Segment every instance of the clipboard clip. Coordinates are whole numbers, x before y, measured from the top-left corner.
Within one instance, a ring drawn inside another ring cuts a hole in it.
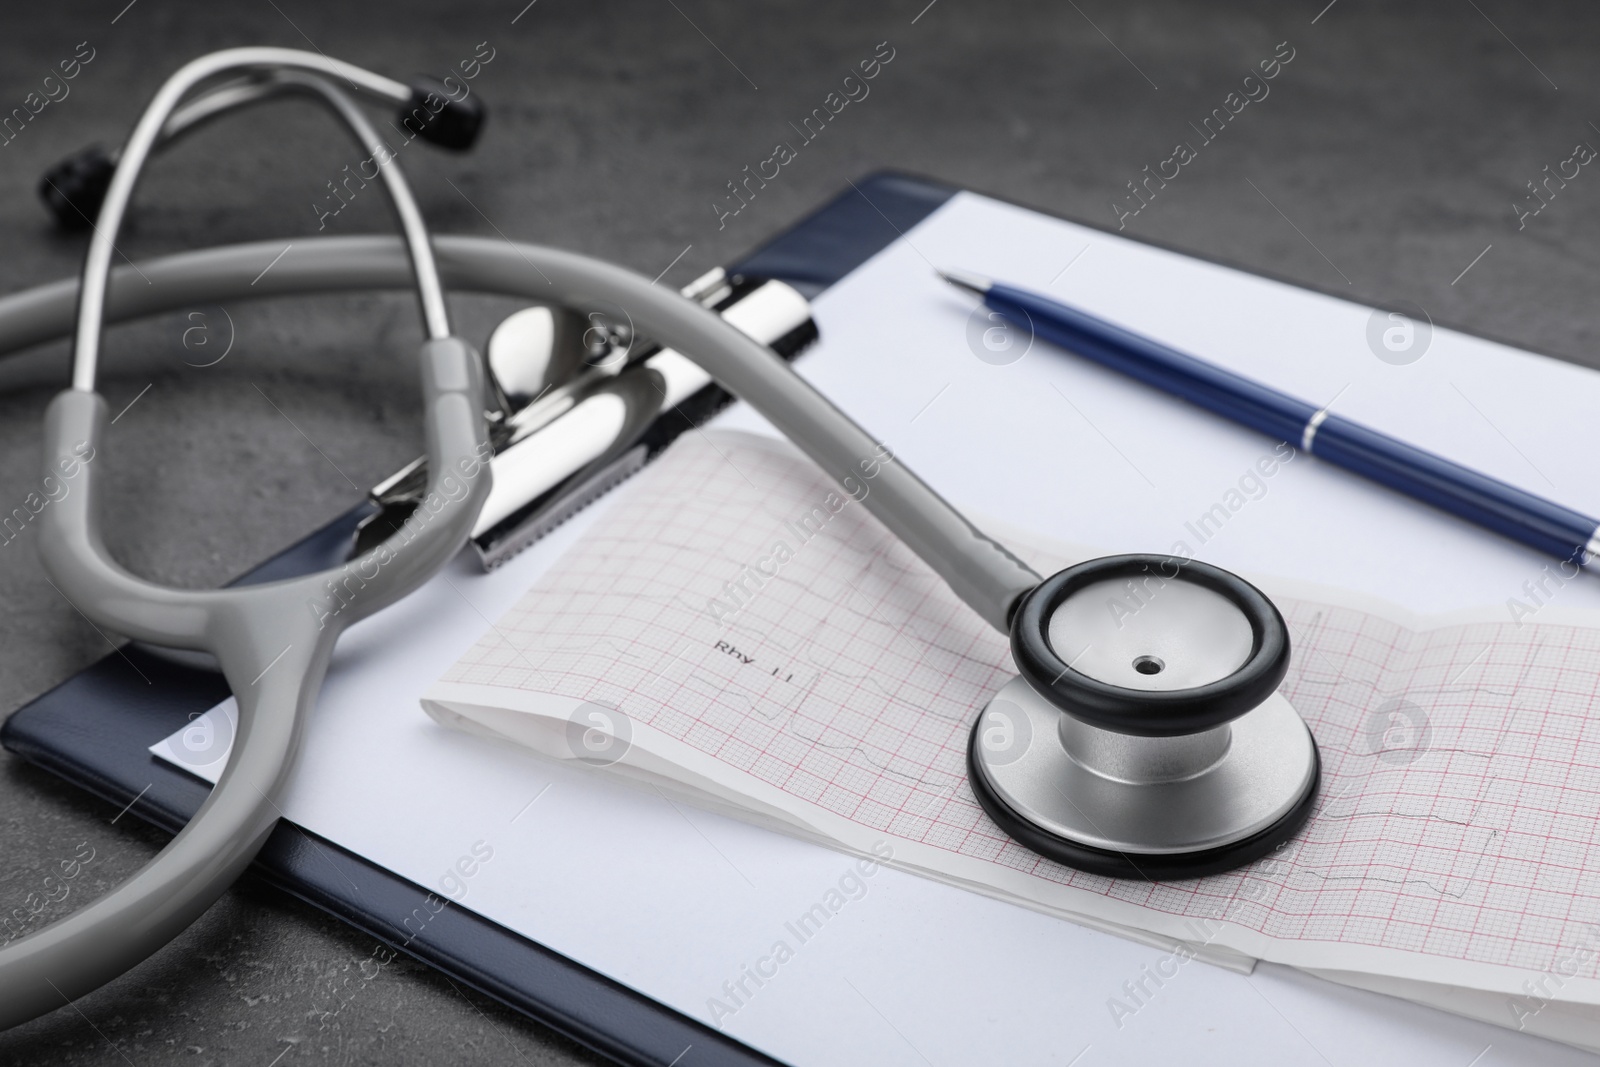
[[[492,569],[542,537],[635,472],[682,433],[705,421],[733,399],[687,356],[637,335],[621,308],[536,305],[509,315],[491,338],[487,351],[494,406],[489,412],[493,488],[469,540],[486,569]],[[783,280],[729,274],[719,266],[684,288],[682,294],[721,314],[732,325],[791,360],[819,337],[807,298]],[[426,462],[421,456],[369,490],[374,512],[357,527],[354,550],[359,553],[397,529],[422,501],[427,481]]]

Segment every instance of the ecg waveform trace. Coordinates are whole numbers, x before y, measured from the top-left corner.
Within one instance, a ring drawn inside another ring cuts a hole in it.
[[[1227,920],[1276,939],[1360,944],[1537,970],[1595,937],[1600,917],[1600,718],[1591,713],[1600,683],[1600,631],[1507,620],[1420,630],[1350,607],[1278,598],[1296,645],[1284,692],[1314,731],[1323,759],[1322,797],[1308,828],[1276,854],[1236,873],[1173,883],[1110,880],[1058,866],[1013,842],[982,813],[966,782],[965,753],[971,724],[987,700],[1013,672],[1004,638],[981,622],[927,567],[806,459],[783,444],[740,434],[687,435],[640,477],[570,552],[450,670],[443,680],[551,693],[608,704],[742,773],[881,834],[914,841],[1175,916]],[[1021,542],[1010,547],[1046,575],[1073,561]],[[1580,972],[1594,978],[1599,955]]]

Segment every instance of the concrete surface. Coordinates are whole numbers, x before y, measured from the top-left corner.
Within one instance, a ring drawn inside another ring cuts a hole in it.
[[[891,165],[963,183],[1067,215],[1114,225],[1111,202],[1286,40],[1295,54],[1270,87],[1126,225],[1133,233],[1359,299],[1416,301],[1436,319],[1592,365],[1600,176],[1585,165],[1521,230],[1513,203],[1582,141],[1600,144],[1594,63],[1600,16],[1590,5],[1352,0],[1197,4],[1173,0],[831,2],[607,2],[322,4],[291,0],[234,4],[102,0],[8,7],[0,16],[0,115],[19,105],[61,59],[94,52],[69,89],[0,150],[0,289],[8,291],[77,271],[85,240],[53,231],[33,192],[43,168],[88,141],[119,142],[158,83],[181,62],[213,48],[254,42],[313,48],[391,73],[444,72],[487,46],[494,57],[472,84],[494,110],[481,151],[460,158],[413,146],[403,156],[425,211],[438,231],[513,235],[607,255],[679,285],[756,243],[867,170]],[[414,304],[391,296],[232,307],[237,340],[227,360],[205,369],[194,324],[223,330],[215,308],[112,332],[100,386],[115,408],[139,398],[118,423],[103,461],[118,478],[110,506],[115,551],[137,572],[190,585],[216,584],[340,512],[419,447],[411,378],[386,372],[417,336]],[[592,1063],[589,1053],[414,964],[398,961],[362,981],[369,940],[248,880],[148,964],[67,1009],[0,1037],[0,1060],[11,1064]],[[306,104],[282,104],[202,133],[151,168],[123,245],[130,254],[314,231],[325,184],[358,158]],[[130,873],[158,847],[160,837],[7,756],[0,761],[0,902],[8,910],[82,841],[95,848],[86,897]],[[108,643],[39,576],[30,534],[0,549],[0,710],[13,709],[108,652]],[[0,502],[22,500],[34,479],[40,412],[65,379],[65,346],[53,345],[0,367]],[[865,99],[852,105],[741,213],[718,223],[725,183],[756,162],[883,40],[895,50]],[[388,226],[376,189],[327,221],[336,234]],[[468,335],[480,342],[505,305],[460,300]]]

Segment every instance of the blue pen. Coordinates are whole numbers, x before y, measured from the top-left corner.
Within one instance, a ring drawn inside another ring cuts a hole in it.
[[[960,272],[939,272],[947,282],[980,295],[985,305],[1008,321],[1066,349],[1272,437],[1296,444],[1304,451],[1400,492],[1568,562],[1587,564],[1600,550],[1600,520],[1539,497],[1261,384],[1039,294]]]

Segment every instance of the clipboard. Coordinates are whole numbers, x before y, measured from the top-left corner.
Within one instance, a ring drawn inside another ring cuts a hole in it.
[[[280,822],[251,868],[267,882],[600,1053],[624,1064],[729,1067],[779,1061],[528,938],[462,908],[433,909],[429,890],[285,820]],[[153,757],[147,748],[229,696],[222,675],[188,668],[131,646],[108,656],[19,709],[0,728],[0,744],[22,758],[170,833],[180,830],[204,802],[209,785]],[[781,280],[813,298],[902,235],[960,191],[954,186],[894,172],[872,174],[728,268],[728,274]],[[344,562],[360,525],[376,509],[365,502],[233,582],[248,585],[296,576]],[[649,434],[655,452],[733,399],[717,386],[708,386],[681,407],[693,420],[670,413],[659,418]]]
[[[593,959],[580,948],[565,956],[549,946],[566,943],[551,935],[544,946],[477,916],[446,907],[424,923],[416,908],[429,906],[424,888],[296,826],[283,825],[261,856],[256,870],[274,884],[456,978],[620,1062],[688,1065],[698,1063],[773,1063],[772,1059],[699,1022],[690,1014],[673,1009],[574,961],[573,957]],[[112,656],[18,712],[0,732],[0,743],[121,807],[133,798],[132,812],[169,830],[181,825],[202,799],[205,785],[150,759],[143,746],[182,727],[191,713],[214,705],[225,693],[218,677],[177,668],[134,647],[126,655],[155,683],[148,688],[118,656]],[[828,304],[863,295],[852,286],[900,255],[920,272],[927,259],[904,238],[917,223],[927,221],[915,240],[936,240],[947,212],[971,206],[960,190],[914,177],[883,173],[857,182],[851,190],[730,268],[778,278],[811,297],[828,291]],[[868,339],[841,332],[832,335],[849,343],[818,353],[822,357],[806,370],[847,410],[870,394],[888,395],[870,365],[857,361]],[[285,577],[343,559],[351,531],[366,512],[360,507],[254,571],[242,581]],[[1259,990],[1235,996],[1208,978],[1186,982],[1185,989],[1197,989],[1206,1003],[1235,1012],[1218,1016],[1238,1023],[1255,1022],[1243,1040],[1264,1048],[1267,1035],[1258,1027],[1281,1018],[1289,1044],[1307,1039]],[[1058,934],[1075,948],[1135,951],[1134,942],[1114,938],[1090,944],[1091,929],[1052,920],[1047,928],[1024,922],[1030,912],[1012,908],[1016,915],[989,912],[983,916],[990,929],[1009,929],[1018,948],[1030,947]],[[970,233],[962,237],[958,257],[974,254],[981,258],[994,231],[1026,216],[1029,225],[1043,224],[1052,229],[1085,229],[1082,223],[1067,225],[981,195],[970,200],[990,201],[980,248]],[[1448,559],[1455,539],[1475,539],[1476,531],[1443,526],[1410,503],[1362,497],[1375,508],[1397,512],[1385,518],[1404,522],[1403,531],[1427,531],[1440,539],[1441,554]],[[986,904],[982,897],[907,875],[901,885],[914,891],[917,904],[935,905],[927,914],[938,915],[937,904],[950,904],[958,918]],[[886,314],[883,293],[870,293],[856,306],[854,320],[880,338],[897,336],[906,326],[901,314],[915,314],[914,301],[901,301],[907,312]],[[1429,1025],[1413,1029],[1408,1023],[1388,1030],[1402,1048],[1425,1049],[1429,1040],[1470,1039],[1471,1029],[1445,1019],[1433,1019]],[[1376,1011],[1351,1011],[1348,997],[1326,998],[1331,1023],[1347,1023],[1352,1017],[1382,1025],[1408,1008],[1401,999],[1383,998]],[[1248,270],[1233,267],[1234,281],[1253,286],[1292,288],[1303,296],[1330,297],[1336,295]],[[1024,529],[1062,529],[1060,516],[1046,507],[1052,496],[1029,499],[1034,510],[1011,520]],[[1093,543],[1118,544],[1130,537],[1149,537],[1141,521],[1129,526],[1120,518],[1099,529]],[[1139,255],[1185,259],[1210,271],[1229,265],[1196,258],[1147,240],[1132,238]],[[1513,554],[1498,553],[1483,560],[1498,579],[1520,580],[1523,561]],[[1026,1004],[1061,986],[1026,981],[999,991]],[[1377,568],[1385,596],[1391,586],[1416,593],[1429,583],[1426,574],[1408,586],[1394,566]],[[1452,986],[1434,986],[1434,999],[1416,997],[1417,1002],[1478,1018],[1482,1016],[1451,1001]],[[1171,319],[1184,320],[1185,301],[1201,301],[1216,294],[1202,283],[1163,310]],[[934,1005],[935,1010],[982,999],[990,990],[958,988]],[[987,490],[969,477],[960,497],[968,506],[984,509]],[[917,369],[927,352],[913,345],[902,347],[901,375]],[[1389,418],[1397,404],[1410,419],[1407,393],[1383,394]],[[1066,1062],[1078,1049],[1049,1045],[1049,1054],[1030,1057]],[[729,412],[734,428],[751,428],[753,413],[738,407]],[[1037,244],[1030,233],[1023,247],[1053,257],[1057,249]],[[1535,1039],[1495,1032],[1495,1043],[1531,1042]],[[706,416],[727,397],[707,390]],[[875,1017],[906,1044],[904,1035],[880,1011]],[[1195,1047],[1206,1038],[1192,1031],[1176,1039]],[[1290,537],[1283,542],[1298,554],[1304,553],[1305,540]],[[779,836],[755,830],[765,848],[780,840]],[[1199,317],[1231,337],[1232,324]],[[864,943],[870,959],[882,959],[877,942]],[[786,1053],[798,1061],[831,1062],[829,1058]],[[1138,963],[1124,953],[1117,956],[1132,974]],[[1468,359],[1450,363],[1454,373],[1476,364]],[[1351,557],[1350,564],[1364,569],[1372,565],[1372,559]],[[1381,592],[1370,582],[1353,584],[1375,596]],[[563,905],[583,898],[557,895],[548,898]],[[977,1062],[990,1055],[989,1046],[966,1058]],[[1282,990],[1282,978],[1268,971],[1266,981]],[[1522,1048],[1527,1060],[1542,1059],[1526,1043]],[[1488,359],[1478,347],[1469,347],[1467,357]],[[1362,987],[1395,994],[1396,990],[1379,984]],[[1382,560],[1400,558],[1384,544]],[[1127,474],[1107,474],[1108,487]],[[1075,977],[1069,969],[1055,972],[1057,979]],[[856,1007],[864,1014],[877,1009],[864,1002]],[[677,931],[693,938],[698,933],[691,926]],[[1083,957],[1061,952],[1078,967]],[[319,774],[311,779],[322,785],[333,780]],[[1560,386],[1559,375],[1538,379]],[[1466,1049],[1457,1062],[1465,1062],[1476,1049]],[[1481,348],[1483,339],[1459,335]],[[904,410],[912,398],[894,397]],[[935,459],[944,443],[934,437]],[[1600,611],[1599,593],[1589,608]],[[1108,509],[1105,513],[1125,516],[1123,509]],[[1096,982],[1103,975],[1100,968],[1091,969]],[[1018,449],[1023,443],[1014,439],[1006,447]],[[1370,1036],[1362,1027],[1357,1044]],[[923,914],[913,907],[898,914]],[[1496,998],[1489,1007],[1499,1009],[1504,1004]],[[805,1017],[784,1016],[793,1019],[809,1026]],[[921,1025],[928,1026],[931,1018],[924,1012]],[[748,1038],[753,1043],[763,1043],[759,1034]],[[1322,482],[1321,491],[1339,488]],[[953,251],[947,246],[940,251],[941,258]],[[1130,298],[1145,299],[1136,288]],[[1416,611],[1439,610],[1421,604]],[[1280,496],[1276,499],[1293,503],[1296,498]],[[1091,227],[1110,235],[1110,227]],[[1238,559],[1220,561],[1242,567]],[[849,994],[866,1001],[858,989]],[[560,550],[549,545],[549,558]],[[1300,573],[1290,566],[1280,573]],[[1590,374],[1567,367],[1571,374]],[[1020,916],[1015,928],[1006,923]],[[939,890],[950,899],[939,902]],[[1049,1007],[1040,1002],[1041,1017]],[[1106,284],[1117,293],[1114,279]],[[995,514],[1013,515],[996,507]],[[960,489],[960,476],[951,480]],[[776,1050],[793,1046],[768,1045]],[[879,252],[883,258],[868,263]],[[947,448],[941,458],[952,458]],[[429,928],[419,935],[419,924]],[[1086,986],[1091,998],[1097,991]]]

